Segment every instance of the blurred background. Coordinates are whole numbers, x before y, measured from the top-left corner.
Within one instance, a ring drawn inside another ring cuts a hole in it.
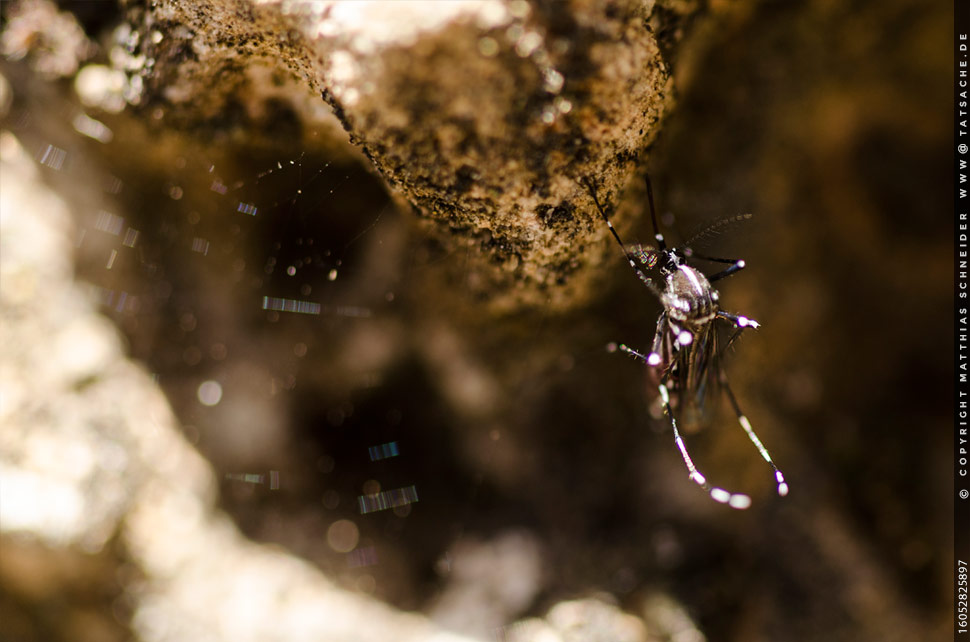
[[[110,2],[61,2],[48,21],[54,46],[12,33],[11,4],[4,3],[0,96],[5,158],[14,158],[14,138],[34,168],[33,181],[65,202],[53,259],[40,261],[44,243],[22,233],[38,220],[4,202],[3,259],[39,260],[28,295],[20,278],[4,276],[4,487],[29,505],[27,436],[67,425],[57,411],[66,395],[81,399],[97,379],[25,375],[28,360],[59,372],[79,359],[46,332],[77,321],[72,309],[54,305],[57,288],[69,287],[114,324],[123,339],[116,346],[166,398],[182,436],[204,457],[215,485],[206,492],[247,539],[304,560],[347,594],[426,615],[439,627],[475,639],[531,639],[530,617],[552,622],[557,605],[589,598],[641,622],[610,634],[612,624],[589,625],[559,639],[844,641],[941,639],[949,635],[952,523],[950,500],[951,290],[950,90],[952,13],[947,2],[709,1],[667,25],[677,104],[645,160],[668,236],[675,244],[722,217],[751,212],[753,218],[706,240],[706,253],[745,258],[748,269],[718,284],[723,308],[760,321],[725,358],[734,393],[792,487],[788,498],[777,498],[769,470],[723,403],[687,438],[696,462],[714,483],[751,494],[754,505],[741,513],[713,503],[687,477],[644,367],[607,348],[613,341],[648,350],[660,307],[616,253],[596,300],[565,314],[535,308],[496,318],[434,276],[443,270],[464,279],[463,259],[424,238],[355,153],[308,132],[284,109],[246,136],[227,117],[203,137],[156,130],[127,111],[85,120],[74,70],[57,62],[106,55],[70,49],[101,38],[121,20]],[[201,639],[157,624],[144,611],[156,579],[132,536],[62,525],[52,532],[12,512],[19,504],[7,496],[0,543],[0,639],[38,640]],[[631,181],[623,202],[641,211],[635,237],[652,238],[640,177]],[[114,494],[88,483],[79,506],[112,506]],[[96,467],[122,480],[145,475],[132,465],[111,469],[108,445]],[[0,192],[29,181],[5,164]],[[116,517],[139,511],[135,493],[111,509]],[[67,287],[42,280],[60,262]],[[168,450],[140,454],[163,470]],[[111,393],[93,398],[99,409],[124,399]],[[171,557],[195,545],[171,539]],[[47,451],[72,452],[52,435]]]

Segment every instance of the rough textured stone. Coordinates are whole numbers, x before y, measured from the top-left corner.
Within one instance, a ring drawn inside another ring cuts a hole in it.
[[[129,12],[132,29],[125,37],[132,76],[131,99],[147,109],[159,111],[171,126],[232,127],[230,105],[241,105],[243,118],[266,128],[267,135],[301,135],[277,129],[289,121],[276,113],[282,99],[301,115],[300,124],[324,121],[316,96],[326,100],[355,145],[448,252],[468,252],[473,274],[462,285],[497,310],[514,310],[524,305],[566,308],[590,298],[598,271],[586,268],[602,261],[604,231],[580,178],[591,177],[601,182],[604,202],[624,185],[669,106],[671,85],[650,21],[653,2],[645,0],[618,3],[578,2],[548,6],[517,0],[479,0],[425,3],[272,1],[229,0],[205,4],[168,0]]]
[[[122,69],[136,77],[147,59],[108,47],[74,80],[80,103],[65,82],[46,82],[27,57],[0,62],[10,86],[3,126],[14,131],[43,177],[69,203],[74,229],[55,242],[18,242],[4,230],[0,262],[73,251],[84,305],[54,297],[71,262],[66,254],[0,278],[0,295],[12,297],[0,334],[17,322],[50,331],[33,345],[5,344],[3,358],[37,367],[37,376],[4,370],[1,400],[21,416],[2,415],[4,473],[40,498],[51,487],[84,509],[59,512],[53,504],[18,502],[38,509],[0,540],[0,623],[26,640],[127,639],[123,635],[78,635],[132,614],[146,637],[176,636],[172,620],[217,639],[232,622],[218,607],[243,603],[266,635],[280,618],[308,627],[280,588],[326,581],[317,597],[360,592],[366,613],[393,618],[483,590],[471,622],[509,620],[498,633],[563,637],[549,617],[561,600],[596,599],[586,612],[608,631],[646,628],[647,639],[790,640],[794,642],[933,639],[951,631],[951,478],[940,464],[950,455],[951,337],[931,329],[949,324],[952,276],[949,168],[949,12],[911,1],[704,2],[705,14],[692,23],[692,2],[658,2],[649,15],[658,46],[675,75],[679,105],[649,153],[660,214],[672,242],[721,217],[751,211],[753,219],[710,239],[709,250],[747,259],[747,270],[718,284],[724,306],[763,322],[724,358],[735,395],[792,485],[788,498],[775,498],[771,476],[723,401],[708,425],[684,436],[709,479],[753,495],[749,512],[735,513],[713,503],[689,482],[642,366],[603,350],[609,341],[648,346],[659,309],[600,227],[594,249],[613,258],[582,265],[606,286],[590,306],[497,317],[468,302],[466,282],[484,284],[473,252],[434,252],[395,214],[374,176],[319,151],[324,134],[291,93],[318,107],[325,102],[301,80],[280,84],[274,117],[260,119],[258,83],[226,93],[214,75],[197,101],[212,113],[202,120],[158,94],[141,109],[117,109],[119,97],[152,96],[151,88],[116,82]],[[138,413],[105,406],[131,400],[155,407],[149,398],[118,394],[123,385],[147,384],[146,369],[166,393],[184,436],[156,440],[147,456],[132,448],[122,475],[112,445],[133,446],[118,430]],[[503,593],[492,572],[529,549],[503,543],[510,530],[539,546],[520,590]],[[649,240],[641,181],[635,181],[617,207],[625,238]],[[415,484],[420,502],[361,516],[360,495]],[[146,366],[99,367],[119,342],[88,314],[94,302],[123,330],[129,353]],[[265,309],[265,296],[321,306],[317,316]],[[14,230],[46,225],[61,207],[44,200],[49,212],[14,222]],[[224,396],[215,407],[200,403],[203,382],[220,382]],[[279,469],[282,488],[237,479]],[[368,450],[395,441],[401,456],[373,462]],[[119,514],[132,519],[92,555]],[[66,351],[62,326],[91,347]],[[153,493],[114,494],[129,478]],[[157,461],[169,446],[186,471]],[[38,427],[44,417],[57,417],[70,432]],[[357,529],[358,549],[330,533],[351,531]],[[55,551],[36,544],[47,539],[78,543]],[[223,513],[212,509],[207,489],[216,484]],[[226,585],[238,568],[251,590]],[[197,468],[188,441],[210,461]],[[157,529],[166,541],[150,544],[142,534]],[[462,278],[428,276],[445,265]],[[106,493],[97,503],[76,482]],[[619,202],[603,173],[607,201]]]

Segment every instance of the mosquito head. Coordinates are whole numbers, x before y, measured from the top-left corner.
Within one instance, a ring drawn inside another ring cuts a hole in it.
[[[654,250],[656,254],[655,263],[661,273],[665,276],[675,272],[679,266],[684,264],[686,259],[679,249],[673,248],[660,251]]]

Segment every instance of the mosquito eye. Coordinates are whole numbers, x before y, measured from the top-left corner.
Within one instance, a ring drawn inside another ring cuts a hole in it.
[[[639,247],[638,248],[635,253],[639,262],[649,269],[653,268],[657,264],[658,258],[657,252]]]

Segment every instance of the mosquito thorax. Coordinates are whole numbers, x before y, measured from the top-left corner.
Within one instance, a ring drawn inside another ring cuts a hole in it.
[[[687,264],[680,264],[666,278],[666,287],[663,293],[663,302],[672,319],[690,327],[700,327],[710,322],[716,315],[719,309],[717,292],[703,273]]]

